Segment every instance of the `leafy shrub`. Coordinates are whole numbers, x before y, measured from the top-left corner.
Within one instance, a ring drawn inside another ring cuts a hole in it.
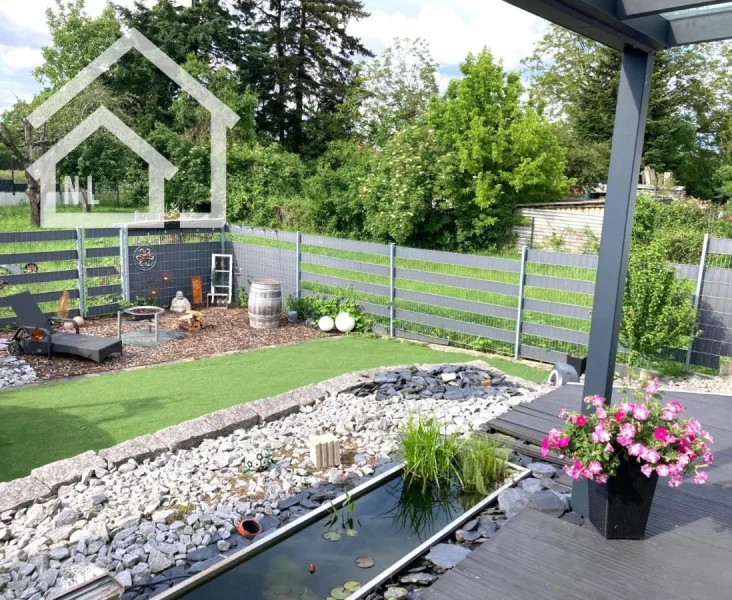
[[[373,319],[367,314],[356,300],[349,296],[328,296],[315,294],[299,298],[290,295],[286,301],[287,311],[296,311],[300,320],[312,319],[317,320],[324,316],[329,316],[334,319],[341,312],[346,312],[354,318],[355,322],[354,332],[361,333],[370,332],[373,325]]]
[[[244,287],[240,287],[237,292],[237,304],[242,308],[248,308],[248,297],[249,299],[248,293]]]
[[[620,331],[620,341],[628,351],[628,365],[636,365],[639,358],[651,359],[665,348],[685,348],[695,333],[696,315],[691,299],[692,290],[689,282],[677,279],[674,269],[667,263],[665,249],[657,242],[646,246],[635,244],[630,256],[623,306],[623,318]]]

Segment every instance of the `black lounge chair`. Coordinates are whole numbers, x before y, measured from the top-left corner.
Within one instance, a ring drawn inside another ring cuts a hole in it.
[[[28,354],[47,355],[50,359],[55,354],[69,354],[92,360],[99,363],[114,353],[122,354],[122,340],[112,339],[79,334],[78,324],[72,319],[65,319],[45,316],[29,291],[6,297],[15,314],[20,325],[8,344],[9,354]],[[54,322],[73,322],[75,333],[53,331]]]

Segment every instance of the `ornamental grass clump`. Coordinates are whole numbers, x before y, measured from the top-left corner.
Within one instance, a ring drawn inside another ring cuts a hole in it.
[[[704,468],[712,464],[714,459],[709,446],[713,441],[712,436],[701,428],[699,421],[693,418],[684,420],[679,416],[685,409],[678,401],[662,403],[658,380],[654,380],[637,390],[618,406],[607,407],[603,398],[597,395],[585,398],[585,403],[594,406],[594,414],[587,416],[562,409],[559,415],[567,424],[561,432],[553,428],[542,442],[542,455],[546,457],[550,450],[572,459],[574,464],[565,466],[566,473],[576,480],[585,478],[598,483],[605,483],[615,475],[622,461],[639,465],[640,470],[647,478],[656,475],[669,478],[670,487],[678,487],[682,482],[682,475],[694,473],[693,482],[702,485],[708,476]]]

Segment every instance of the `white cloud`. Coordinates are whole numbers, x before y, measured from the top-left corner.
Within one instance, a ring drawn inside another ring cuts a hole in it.
[[[34,68],[42,64],[43,60],[40,49],[26,46],[8,46],[0,43],[0,70],[9,71],[26,71]]]
[[[501,0],[453,0],[446,2],[439,0],[409,0],[406,7],[403,2],[397,2],[392,11],[373,10],[370,18],[353,24],[351,29],[352,33],[362,38],[366,46],[376,52],[391,44],[395,37],[424,38],[430,43],[435,60],[444,65],[454,65],[462,62],[469,52],[477,52],[487,46],[497,58],[502,59],[508,68],[518,68],[521,59],[530,53],[533,45],[544,33],[546,22]]]

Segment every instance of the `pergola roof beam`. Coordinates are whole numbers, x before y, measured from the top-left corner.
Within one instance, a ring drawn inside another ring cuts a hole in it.
[[[617,0],[617,17],[622,20],[644,16],[657,15],[673,11],[704,7],[722,3],[727,0]]]
[[[670,20],[670,30],[669,39],[670,45],[675,46],[717,41],[728,39],[732,31],[732,12],[715,12],[717,13],[703,14]]]

